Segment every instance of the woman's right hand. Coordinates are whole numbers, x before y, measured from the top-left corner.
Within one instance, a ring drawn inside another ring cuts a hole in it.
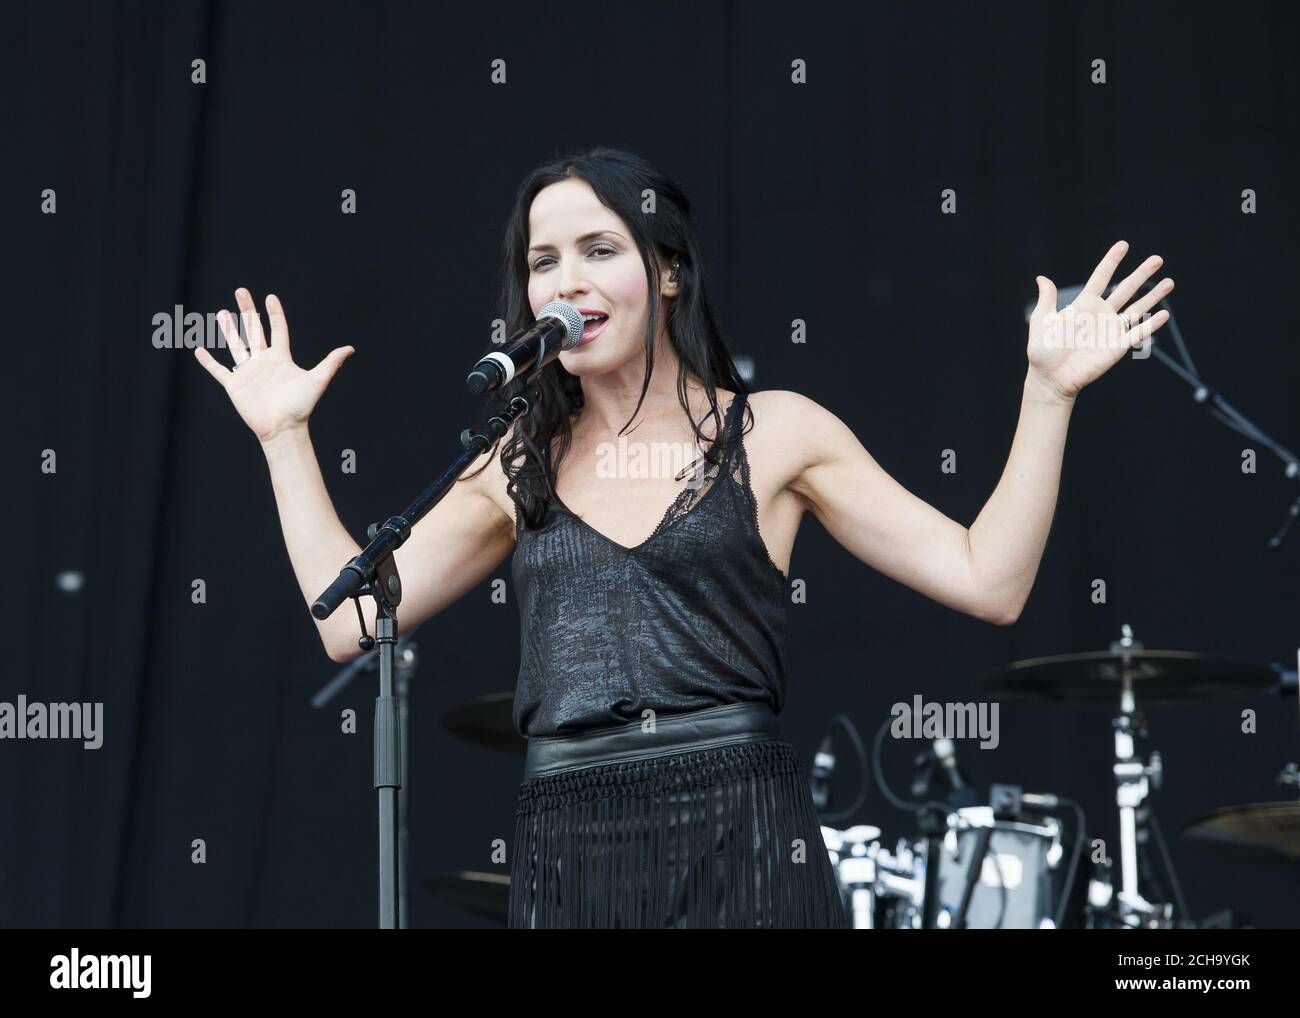
[[[248,344],[246,349],[230,313],[223,309],[217,316],[236,369],[225,368],[202,346],[195,348],[195,356],[203,366],[223,387],[243,420],[261,442],[265,443],[287,429],[304,424],[339,367],[355,350],[351,345],[334,349],[309,371],[301,368],[292,360],[287,323],[282,306],[274,293],[266,297],[266,307],[271,329],[271,343],[267,344],[251,293],[244,287],[235,292]]]

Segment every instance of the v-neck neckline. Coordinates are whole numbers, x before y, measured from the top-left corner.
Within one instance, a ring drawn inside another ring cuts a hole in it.
[[[664,527],[665,523],[688,488],[677,493],[648,537],[636,545],[628,546],[620,543],[594,527],[570,508],[559,495],[557,491],[553,491],[554,500],[569,512],[572,518],[592,534],[625,553],[632,554],[644,548],[656,539],[671,530],[672,526]],[[732,439],[732,415],[742,394],[735,393],[723,416],[721,459],[718,464],[718,472],[708,490],[696,500],[693,505],[678,517],[679,521],[697,510],[719,486],[724,480],[722,475],[730,457],[735,452],[728,444]]]

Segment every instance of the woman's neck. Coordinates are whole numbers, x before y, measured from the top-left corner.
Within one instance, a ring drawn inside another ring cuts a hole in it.
[[[662,336],[656,350],[654,368],[643,399],[641,391],[645,376],[644,359],[633,360],[618,369],[600,376],[582,380],[584,404],[574,428],[575,438],[579,431],[603,438],[616,436],[631,419],[628,432],[634,429],[657,434],[682,428],[690,429],[677,391],[680,360],[666,339]],[[708,409],[707,393],[699,380],[688,372],[686,377],[687,401],[697,421]]]

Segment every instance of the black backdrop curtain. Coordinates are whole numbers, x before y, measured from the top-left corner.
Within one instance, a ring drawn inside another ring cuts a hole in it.
[[[307,700],[337,669],[323,653],[287,560],[262,455],[226,398],[186,350],[154,348],[155,314],[232,308],[236,286],[282,297],[300,364],[348,342],[358,348],[320,403],[311,426],[333,500],[353,534],[404,505],[448,461],[475,406],[461,382],[494,317],[501,230],[521,176],[556,153],[604,143],[637,151],[679,178],[694,201],[725,328],[755,367],[754,387],[798,390],[839,415],[895,478],[948,515],[969,525],[998,481],[1017,418],[1034,275],[1080,283],[1114,239],[1165,257],[1177,318],[1202,373],[1266,431],[1300,449],[1293,326],[1297,83],[1294,5],[658,3],[650,4],[277,4],[182,2],[8,6],[3,46],[7,427],[6,658],[0,700],[102,701],[104,745],[93,752],[65,742],[0,742],[0,924],[7,926],[370,926],[376,920],[368,681],[319,712]],[[1124,362],[1081,396],[1073,418],[1055,524],[1031,600],[1016,626],[995,628],[937,605],[865,568],[807,517],[791,563],[808,603],[790,606],[786,732],[808,760],[831,713],[848,713],[869,736],[898,700],[974,701],[982,674],[1018,658],[1105,648],[1127,622],[1147,645],[1294,664],[1300,637],[1300,533],[1278,550],[1266,546],[1297,490],[1264,449],[1213,422],[1155,359]],[[413,926],[484,922],[417,889],[429,874],[456,869],[507,872],[490,853],[511,835],[520,760],[457,742],[436,724],[440,713],[474,695],[511,690],[518,665],[516,606],[492,602],[490,580],[420,630],[423,660],[412,697]],[[1168,771],[1155,803],[1194,915],[1234,907],[1261,925],[1295,925],[1295,874],[1214,860],[1175,838],[1184,822],[1220,805],[1285,797],[1272,778],[1297,752],[1296,703],[1265,696],[1151,711],[1152,739]],[[1060,713],[1006,703],[999,749],[962,751],[976,782],[1008,781],[1082,800],[1092,832],[1117,853],[1107,713]],[[883,827],[891,844],[912,826],[873,789],[857,820]],[[915,744],[887,745],[887,775],[905,790]],[[845,751],[836,796],[851,799],[855,774]],[[358,735],[341,733],[341,709],[357,710]],[[1260,471],[1241,472],[1246,446],[1258,448]],[[789,341],[794,318],[808,321],[808,343]],[[957,214],[939,214],[943,189],[956,191]],[[957,450],[957,473],[940,472],[942,450]],[[791,83],[791,61],[806,60],[807,84]],[[343,189],[355,189],[357,214],[341,214]],[[1242,734],[1246,708],[1258,710],[1258,732]],[[1242,214],[1243,189],[1257,193],[1258,212]],[[492,84],[492,61],[505,60],[507,83]]]

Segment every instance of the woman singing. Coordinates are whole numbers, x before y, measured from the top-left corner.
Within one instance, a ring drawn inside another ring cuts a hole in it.
[[[689,201],[677,186],[637,156],[603,147],[535,170],[521,185],[505,237],[502,314],[511,335],[529,326],[548,301],[568,301],[590,318],[581,342],[541,370],[537,405],[514,423],[482,468],[463,477],[417,525],[395,558],[404,581],[401,632],[436,614],[495,572],[509,553],[521,622],[521,662],[514,704],[514,725],[529,741],[511,854],[511,927],[845,927],[847,922],[802,766],[776,724],[784,699],[783,645],[790,555],[803,514],[810,510],[839,543],[862,562],[945,605],[998,625],[1015,622],[1031,589],[1053,516],[1068,422],[1077,393],[1165,323],[1167,312],[1143,316],[1174,287],[1169,278],[1129,303],[1162,260],[1152,256],[1103,297],[1128,247],[1114,244],[1071,306],[1057,313],[1055,285],[1040,276],[1018,427],[1001,481],[969,529],[950,519],[894,482],[836,416],[794,391],[747,392],[713,315]],[[336,348],[309,372],[294,364],[281,302],[268,295],[269,345],[247,289],[235,292],[249,341],[244,345],[228,312],[219,317],[235,366],[227,370],[200,346],[194,354],[223,388],[264,449],[293,568],[309,605],[359,550],[332,508],[308,433],[308,416],[352,347]],[[688,470],[606,470],[610,450],[698,449]],[[342,610],[317,626],[330,658],[342,662],[358,656],[355,619]]]

